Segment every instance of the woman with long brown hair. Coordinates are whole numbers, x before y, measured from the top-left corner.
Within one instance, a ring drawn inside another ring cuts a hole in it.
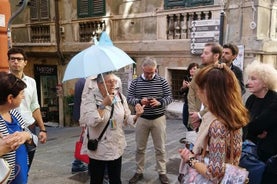
[[[193,168],[199,173],[213,183],[218,183],[222,180],[225,171],[224,167],[225,163],[231,163],[235,165],[238,165],[241,154],[242,134],[242,128],[246,125],[249,120],[248,112],[243,103],[240,87],[234,74],[226,65],[221,68],[217,66],[211,65],[202,69],[196,74],[195,79],[197,86],[197,92],[203,104],[208,108],[208,112],[203,116],[196,142],[192,152],[186,148],[179,150],[179,152],[184,162],[188,163],[189,166]],[[205,162],[201,154],[205,148],[209,154],[205,155],[208,161]]]

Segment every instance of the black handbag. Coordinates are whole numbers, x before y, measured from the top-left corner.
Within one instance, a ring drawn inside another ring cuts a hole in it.
[[[114,109],[114,104],[112,104],[112,106],[110,107],[112,107],[110,116],[108,121],[106,125],[97,139],[89,139],[89,130],[88,128],[87,135],[88,140],[87,147],[88,149],[92,151],[93,151],[97,150],[98,144],[98,143],[101,139],[105,132],[109,124],[110,120],[112,117]]]

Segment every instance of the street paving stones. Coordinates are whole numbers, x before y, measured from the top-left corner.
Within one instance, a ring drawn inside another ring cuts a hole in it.
[[[87,172],[71,174],[71,164],[74,159],[73,154],[76,140],[78,140],[81,128],[77,127],[69,127],[65,128],[55,127],[48,127],[48,142],[45,144],[40,144],[37,149],[35,157],[29,175],[29,184],[89,184],[89,177]],[[169,179],[171,184],[177,184],[177,181],[180,158],[178,154],[178,149],[184,146],[178,140],[185,136],[186,129],[183,125],[181,120],[167,119],[167,141],[166,145],[167,153],[167,170]],[[135,149],[136,149],[134,128],[126,128],[125,132],[127,144],[123,157],[122,170],[122,184],[128,184],[128,180],[134,175],[136,166],[135,161]],[[138,184],[159,184],[158,174],[155,170],[155,155],[152,140],[150,135],[146,152],[145,172],[143,180],[139,181]]]

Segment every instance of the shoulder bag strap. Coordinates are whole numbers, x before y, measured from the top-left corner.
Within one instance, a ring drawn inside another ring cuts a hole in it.
[[[106,125],[99,136],[97,140],[97,141],[101,140],[101,139],[105,132],[109,124],[109,122],[112,117],[114,110],[114,104],[112,104],[112,106],[110,107],[112,107],[110,116],[107,123],[106,124]],[[87,134],[88,140],[89,138],[89,130],[88,128]]]
[[[98,140],[102,140],[101,139],[104,134],[104,133],[106,130],[109,124],[109,122],[112,117],[114,110],[114,104],[112,104],[112,108],[110,116],[108,121],[105,127],[101,133],[97,140],[100,141]]]
[[[119,91],[118,94],[120,98],[122,106],[124,102],[123,101],[122,95]]]

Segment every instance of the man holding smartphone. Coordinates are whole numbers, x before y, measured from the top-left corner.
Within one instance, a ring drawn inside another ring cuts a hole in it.
[[[137,78],[133,80],[128,90],[127,100],[129,104],[134,106],[137,104],[145,105],[144,112],[138,119],[136,123],[136,145],[137,143],[136,157],[137,167],[135,175],[129,180],[129,184],[134,184],[143,178],[144,165],[145,157],[145,151],[147,144],[149,134],[151,133],[152,138],[155,150],[156,157],[157,169],[161,183],[164,184],[170,183],[166,174],[166,152],[165,148],[166,136],[166,126],[165,107],[172,102],[172,93],[167,81],[156,73],[157,69],[157,64],[155,60],[148,57],[144,59],[142,66],[143,74]]]

